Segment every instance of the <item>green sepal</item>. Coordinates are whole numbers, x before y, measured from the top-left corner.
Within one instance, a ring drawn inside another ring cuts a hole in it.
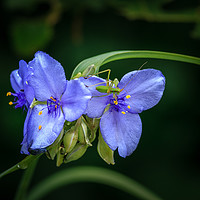
[[[71,151],[73,149],[77,142],[78,138],[78,128],[75,126],[71,127],[68,131],[66,131],[64,136],[63,138],[63,142],[65,149],[65,153],[67,153]]]
[[[64,163],[68,163],[72,161],[74,161],[78,159],[83,156],[86,151],[88,147],[88,145],[86,144],[77,143],[76,145],[71,152],[68,153],[64,160]]]
[[[103,138],[101,134],[100,129],[99,131],[99,135],[97,149],[100,156],[107,164],[111,164],[113,165],[115,164],[114,159],[114,150],[113,152],[105,142],[103,139]]]

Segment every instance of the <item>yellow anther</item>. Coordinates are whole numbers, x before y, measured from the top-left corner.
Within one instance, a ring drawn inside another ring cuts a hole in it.
[[[40,131],[42,128],[42,126],[40,124],[38,128]]]
[[[120,113],[125,114],[127,114],[123,111]]]
[[[13,105],[13,101],[12,103],[10,100],[9,105]]]
[[[126,107],[130,109],[130,105],[129,105]]]
[[[54,101],[55,102],[57,101],[51,96],[50,99]]]
[[[127,95],[126,98],[128,99],[132,96],[129,95]]]
[[[57,109],[57,105],[55,105],[55,109]]]
[[[7,92],[6,96],[11,96],[11,92]]]
[[[40,115],[42,114],[42,111],[41,111],[37,114]]]
[[[114,104],[117,105],[118,103],[117,99],[116,101],[115,99]]]

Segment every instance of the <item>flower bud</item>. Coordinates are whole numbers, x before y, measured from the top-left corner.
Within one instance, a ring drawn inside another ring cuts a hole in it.
[[[114,165],[115,164],[114,159],[114,150],[113,152],[105,142],[103,139],[102,135],[101,134],[100,130],[99,129],[99,133],[98,144],[97,149],[100,156],[106,163]]]
[[[88,145],[86,144],[77,143],[76,145],[71,152],[68,153],[64,160],[64,163],[68,163],[72,161],[74,161],[78,159],[83,156],[83,155],[86,151],[88,147]]]
[[[56,140],[55,139],[54,143],[47,148],[46,155],[49,159],[54,160],[55,157],[59,150],[62,140],[64,133],[64,128],[63,128],[60,134]]]
[[[95,140],[96,136],[96,132],[99,127],[99,121],[101,120],[94,118],[90,118],[86,116],[86,120],[90,130],[90,134],[89,138],[90,142],[93,142]]]
[[[71,151],[73,149],[77,142],[78,138],[78,128],[75,126],[71,127],[68,131],[66,131],[64,136],[63,138],[63,142],[65,149],[65,153],[67,153]]]
[[[57,154],[56,166],[59,167],[63,162],[65,154],[65,150],[64,147],[61,146],[59,149],[58,153]]]
[[[82,120],[78,129],[79,130],[78,133],[78,139],[81,144],[86,144],[90,146],[92,146],[92,144],[90,142],[88,135],[88,131],[87,126],[83,120]]]

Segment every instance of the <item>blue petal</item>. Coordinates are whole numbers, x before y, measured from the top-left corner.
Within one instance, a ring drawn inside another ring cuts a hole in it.
[[[41,151],[53,143],[59,135],[63,127],[65,119],[63,113],[60,111],[55,117],[55,113],[48,114],[48,110],[45,105],[36,105],[32,110],[27,122],[24,127],[25,128],[24,132],[24,136],[27,137],[25,142],[24,140],[22,149],[25,153],[27,150],[36,151],[40,153]],[[39,113],[42,109],[42,113],[40,116]],[[41,125],[41,129],[39,128]]]
[[[108,111],[104,113],[100,121],[100,129],[104,140],[113,151],[117,149],[118,147],[118,151],[120,156],[125,158],[127,156],[131,155],[138,145],[142,130],[142,125],[141,120],[138,114],[134,114],[130,113],[123,114],[114,110],[109,109]]]
[[[52,95],[55,99],[56,97],[58,100],[65,90],[66,84],[66,79],[64,70],[60,63],[51,57],[47,54],[43,52],[37,52],[34,59],[28,64],[30,68],[32,68],[34,72],[33,73],[30,79],[30,85],[34,88],[35,94],[36,99],[40,101],[45,101],[51,97]]]
[[[106,107],[109,102],[109,96],[105,96],[103,97],[92,97],[88,103],[88,104],[85,114],[87,114],[88,117],[93,118],[97,118],[101,117]]]
[[[19,70],[14,70],[10,75],[10,77],[11,85],[13,89],[16,93],[21,92],[19,91],[24,88],[23,87],[22,79],[19,74],[18,71]]]
[[[71,80],[67,82],[66,90],[62,96],[61,102],[63,111],[65,116],[65,119],[68,121],[73,121],[79,118],[85,111],[87,107],[88,102],[91,97],[91,93],[85,86],[81,81],[76,79],[77,80]]]
[[[23,139],[23,140],[21,144],[22,145],[21,149],[21,153],[24,154],[28,154],[29,156],[30,152],[29,154],[28,149],[27,134],[27,124],[29,120],[32,109],[28,109],[27,115],[24,123],[24,127],[23,134],[24,132]]]
[[[127,105],[128,104],[132,107],[134,107],[134,110],[138,110],[138,113],[153,107],[154,106],[159,102],[163,94],[163,92],[165,88],[165,78],[162,73],[158,70],[150,69],[146,69],[144,70],[138,71],[134,71],[129,73],[124,76],[123,77],[118,85],[118,87],[121,89],[125,88],[124,89],[120,94],[121,95],[129,95],[132,97],[128,99],[126,101]]]
[[[19,63],[19,74],[23,81],[24,80],[25,81],[29,74],[30,74],[28,70],[28,66],[26,62],[24,60],[20,60]]]
[[[96,88],[98,86],[106,86],[106,80],[98,77],[96,76],[92,76],[87,78],[81,77],[80,76],[79,80],[84,83],[85,86],[89,89],[92,94],[92,96],[101,96],[106,94],[107,93],[102,93],[97,91]]]

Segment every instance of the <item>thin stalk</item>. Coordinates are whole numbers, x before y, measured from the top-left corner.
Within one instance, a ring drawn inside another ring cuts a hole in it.
[[[15,199],[16,200],[25,200],[26,198],[26,196],[27,190],[29,186],[33,175],[35,170],[36,164],[37,166],[38,159],[37,159],[33,161],[25,171],[23,176],[22,178],[16,194]]]

